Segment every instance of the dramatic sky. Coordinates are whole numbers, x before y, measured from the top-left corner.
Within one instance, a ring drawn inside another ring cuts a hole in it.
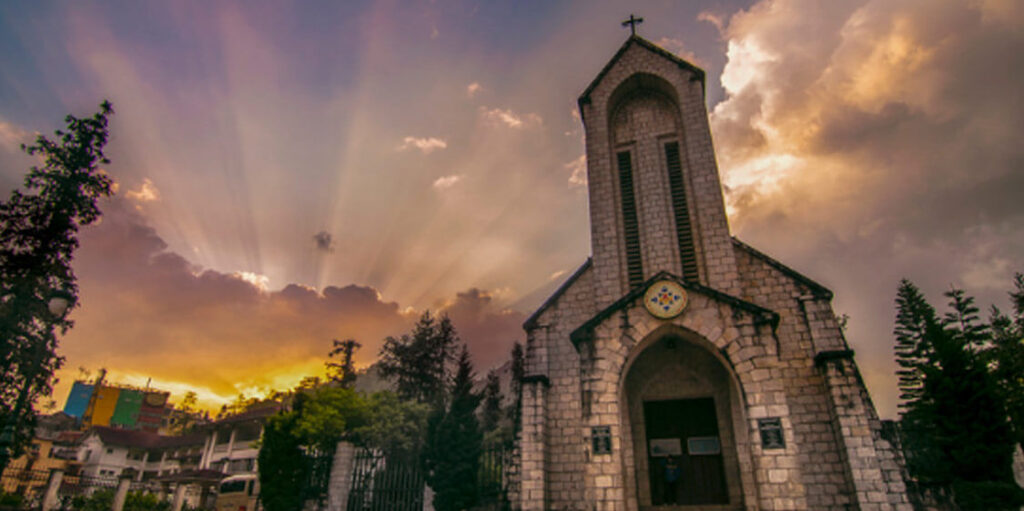
[[[210,406],[242,393],[289,387],[304,375],[320,373],[331,339],[355,338],[364,345],[357,359],[362,366],[374,360],[384,336],[402,334],[425,309],[448,312],[483,370],[503,361],[513,340],[522,340],[521,321],[590,254],[582,134],[574,100],[629,34],[617,24],[632,12],[646,18],[640,34],[708,70],[708,108],[734,234],[836,291],[835,310],[850,317],[847,335],[883,416],[892,416],[896,402],[891,353],[894,292],[901,277],[916,281],[937,304],[950,285],[964,287],[982,303],[1003,305],[1013,271],[1024,271],[1024,74],[1024,4],[1017,0],[849,0],[577,2],[481,1],[416,2],[3,2],[0,6],[0,187],[5,196],[32,162],[16,148],[39,132],[52,133],[66,113],[90,114],[105,97],[115,104],[107,170],[118,182],[117,196],[104,202],[102,222],[83,231],[75,265],[82,291],[74,329],[61,343],[68,363],[54,397],[62,402],[78,367],[109,369],[114,381],[158,386],[179,395],[190,387]]]

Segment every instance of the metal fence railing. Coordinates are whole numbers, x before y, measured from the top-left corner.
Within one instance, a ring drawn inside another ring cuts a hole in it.
[[[484,449],[481,453],[479,465],[478,485],[480,497],[480,508],[490,510],[503,510],[509,508],[508,492],[510,484],[509,470],[512,463],[512,450],[504,447]]]
[[[424,476],[416,460],[389,460],[379,451],[362,448],[356,451],[353,467],[352,480],[347,509],[351,511],[421,511],[424,504],[423,500],[425,484]]]
[[[0,486],[4,494],[14,496],[13,501],[19,502],[20,507],[32,506],[41,502],[46,491],[49,479],[49,470],[15,469],[7,469],[0,478]]]
[[[62,499],[72,498],[78,496],[89,496],[98,491],[104,489],[116,489],[118,485],[118,479],[113,477],[95,477],[84,475],[73,475],[65,474],[58,492],[58,497]]]
[[[0,479],[0,510],[36,510],[41,509],[44,498],[49,488],[52,475],[49,470],[24,470],[10,469],[5,471]],[[72,473],[63,473],[57,491],[57,503],[60,509],[74,510],[87,505],[88,500],[111,501],[119,483],[119,479],[115,477],[98,477]],[[130,481],[129,492],[159,496],[157,500],[166,500],[169,494],[167,486],[155,481]],[[92,502],[93,509],[97,502]]]
[[[379,451],[361,448],[355,452],[347,509],[351,511],[372,511],[385,510],[418,511],[424,510],[426,481],[418,459],[415,455],[409,459],[389,459]],[[480,499],[474,510],[501,511],[509,509],[508,493],[510,484],[510,470],[512,463],[512,450],[502,447],[485,449],[480,453],[478,475],[478,487]]]
[[[327,498],[328,494],[330,477],[333,461],[333,456],[328,453],[308,453],[306,456],[307,467],[306,478],[303,483],[302,494],[303,500],[315,500],[322,504]]]

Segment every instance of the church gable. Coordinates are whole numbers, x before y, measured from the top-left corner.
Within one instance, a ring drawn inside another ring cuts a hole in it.
[[[677,276],[661,272],[635,288],[620,299],[602,310],[572,331],[569,338],[578,350],[580,343],[591,341],[597,329],[619,312],[625,311],[631,314],[634,309],[643,323],[649,323],[648,330],[652,330],[668,322],[651,317],[644,310],[644,295],[656,282],[667,281],[676,282],[687,292],[686,297],[688,301],[686,308],[674,322],[685,324],[688,316],[707,316],[706,310],[712,310],[714,316],[723,310],[728,311],[724,316],[730,318],[733,322],[747,324],[755,327],[768,326],[772,333],[779,324],[780,316],[773,311],[753,303],[734,297],[697,283],[688,282]],[[724,330],[725,326],[720,325],[720,330]],[[616,323],[613,328],[620,328]],[[630,324],[637,323],[631,320]]]
[[[664,59],[679,68],[691,73],[692,79],[700,82],[703,86],[705,79],[705,71],[669,52],[640,37],[633,36],[628,39],[588,86],[578,99],[579,105],[589,104],[591,100],[591,95],[598,86],[602,84],[609,73],[623,59],[627,52],[631,50],[635,52],[645,50]]]

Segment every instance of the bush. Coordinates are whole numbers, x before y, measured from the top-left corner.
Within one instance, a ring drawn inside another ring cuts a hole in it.
[[[13,509],[22,509],[23,500],[22,496],[12,493],[7,493],[0,490],[0,510]]]
[[[115,494],[115,489],[101,489],[87,496],[75,496],[71,502],[71,508],[75,511],[109,511],[112,507]],[[159,499],[156,495],[137,491],[129,491],[125,498],[124,511],[169,511],[171,507],[170,502]]]
[[[124,511],[169,511],[171,508],[171,503],[167,500],[161,500],[154,494],[135,491],[130,491],[126,497]],[[183,509],[187,509],[188,506],[184,506]]]
[[[960,481],[954,484],[954,497],[956,502],[963,511],[1018,511],[1024,504],[1024,490],[1012,482],[992,481],[974,482]]]
[[[73,498],[71,503],[72,507],[75,511],[109,511],[112,507],[114,495],[114,490],[110,489],[96,490],[92,495],[82,496],[77,496]]]

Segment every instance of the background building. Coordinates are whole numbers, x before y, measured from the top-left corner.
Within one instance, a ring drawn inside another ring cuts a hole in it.
[[[84,427],[95,426],[107,426],[124,429],[158,432],[169,412],[168,406],[169,392],[153,389],[141,389],[128,386],[108,384],[104,383],[101,376],[95,383],[75,381],[65,404],[64,413],[81,420]]]
[[[206,435],[202,458],[199,468],[219,471],[228,474],[256,473],[257,469],[257,459],[259,450],[255,443],[261,438],[264,425],[267,419],[281,410],[282,404],[273,401],[259,404],[244,412],[215,421],[200,428]]]

